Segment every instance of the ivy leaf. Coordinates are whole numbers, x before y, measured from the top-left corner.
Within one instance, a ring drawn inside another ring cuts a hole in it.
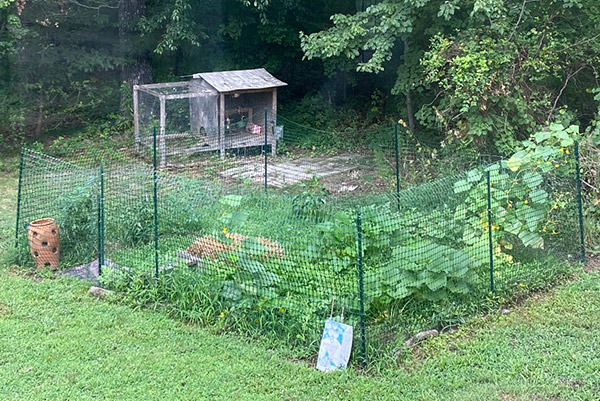
[[[547,192],[541,189],[537,189],[537,190],[531,192],[529,196],[532,202],[535,203],[546,203],[548,196]]]
[[[539,144],[545,140],[551,137],[551,133],[547,131],[542,131],[534,134],[534,137],[537,143]]]
[[[468,172],[467,177],[467,182],[471,183],[480,181],[482,178],[483,174],[480,172],[476,170],[472,170]]]
[[[388,295],[389,295],[397,300],[402,299],[411,295],[412,295],[413,291],[406,285],[408,284],[403,282],[396,285],[390,290],[387,291]]]
[[[468,284],[464,281],[463,280],[457,281],[453,280],[449,280],[447,284],[447,286],[448,290],[454,293],[463,294],[465,294],[469,292],[469,288]]]
[[[460,180],[454,183],[454,193],[458,193],[465,192],[470,190],[472,186],[467,180]]]
[[[523,181],[529,188],[534,189],[540,185],[543,181],[543,180],[542,176],[538,173],[527,172],[523,177]]]
[[[530,212],[526,215],[525,219],[528,227],[531,231],[532,230],[536,229],[537,225],[543,220],[546,214],[544,210],[540,209],[534,209],[532,208]]]
[[[426,286],[432,291],[436,291],[446,286],[447,282],[447,277],[445,272],[439,272],[425,271],[421,273],[421,277]]]
[[[517,220],[513,222],[513,223],[504,225],[504,229],[505,231],[514,235],[518,235],[523,225],[521,221]]]
[[[521,151],[516,152],[506,163],[507,167],[512,171],[514,172],[516,171],[522,166],[527,155],[526,152],[521,150]]]
[[[543,238],[536,233],[526,230],[525,230],[518,234],[519,239],[523,242],[523,245],[527,247],[537,248],[542,249],[544,244]]]

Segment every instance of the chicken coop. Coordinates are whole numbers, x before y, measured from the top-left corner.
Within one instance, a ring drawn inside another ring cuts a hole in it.
[[[217,151],[223,159],[227,150],[261,146],[269,147],[272,153],[276,152],[277,140],[283,136],[283,128],[277,125],[277,89],[288,84],[277,79],[264,69],[258,69],[201,73],[193,74],[190,81],[137,85],[133,89],[135,146],[138,151],[146,147],[153,147],[154,130],[157,137],[157,153],[160,160],[160,167],[166,167],[170,157],[178,155],[192,155],[201,152]]]

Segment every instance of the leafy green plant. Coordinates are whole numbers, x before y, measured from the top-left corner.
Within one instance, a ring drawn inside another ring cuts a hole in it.
[[[329,195],[329,191],[320,183],[317,176],[313,176],[312,179],[304,181],[300,185],[302,192],[294,197],[292,201],[293,212],[295,216],[311,220],[318,221],[324,217],[324,208],[327,203],[327,199]]]

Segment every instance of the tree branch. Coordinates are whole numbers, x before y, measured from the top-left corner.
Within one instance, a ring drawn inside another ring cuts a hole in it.
[[[552,107],[549,112],[547,116],[547,120],[549,121],[551,117],[555,110],[559,100],[567,86],[571,78],[572,78],[576,75],[588,65],[584,64],[575,71],[571,73],[567,74],[567,76],[564,83],[560,90],[558,95],[555,100]]]
[[[77,6],[84,8],[95,10],[100,10],[101,8],[118,9],[118,6],[111,6],[107,4],[101,4],[98,6],[91,6],[84,4],[77,2],[79,1],[73,0],[69,0],[69,2],[74,4]]]

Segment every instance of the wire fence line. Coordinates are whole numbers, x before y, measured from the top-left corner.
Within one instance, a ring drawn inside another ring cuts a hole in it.
[[[371,147],[372,159],[343,153],[315,156],[307,133],[287,128],[278,147],[288,153],[270,158],[268,139],[262,147],[222,159],[204,152],[201,156],[191,152],[175,164],[193,166],[177,175],[168,165],[160,169],[160,136],[154,130],[151,150],[117,155],[94,154],[72,155],[65,160],[25,149],[21,153],[16,238],[18,263],[40,266],[32,252],[31,222],[44,218],[55,219],[60,237],[60,263],[63,273],[101,281],[104,286],[131,293],[145,303],[166,304],[183,319],[218,325],[224,329],[273,338],[293,346],[300,356],[313,356],[326,318],[342,319],[356,328],[354,359],[364,367],[368,361],[399,352],[407,335],[417,330],[452,325],[477,310],[483,299],[504,300],[551,283],[568,274],[585,256],[582,238],[581,192],[577,148],[562,160],[515,170],[501,160],[483,164],[475,163],[436,180],[427,179],[428,171],[440,168],[395,133],[393,143],[385,148]],[[335,192],[332,187],[357,187]],[[426,177],[421,180],[412,177],[421,173]]]

